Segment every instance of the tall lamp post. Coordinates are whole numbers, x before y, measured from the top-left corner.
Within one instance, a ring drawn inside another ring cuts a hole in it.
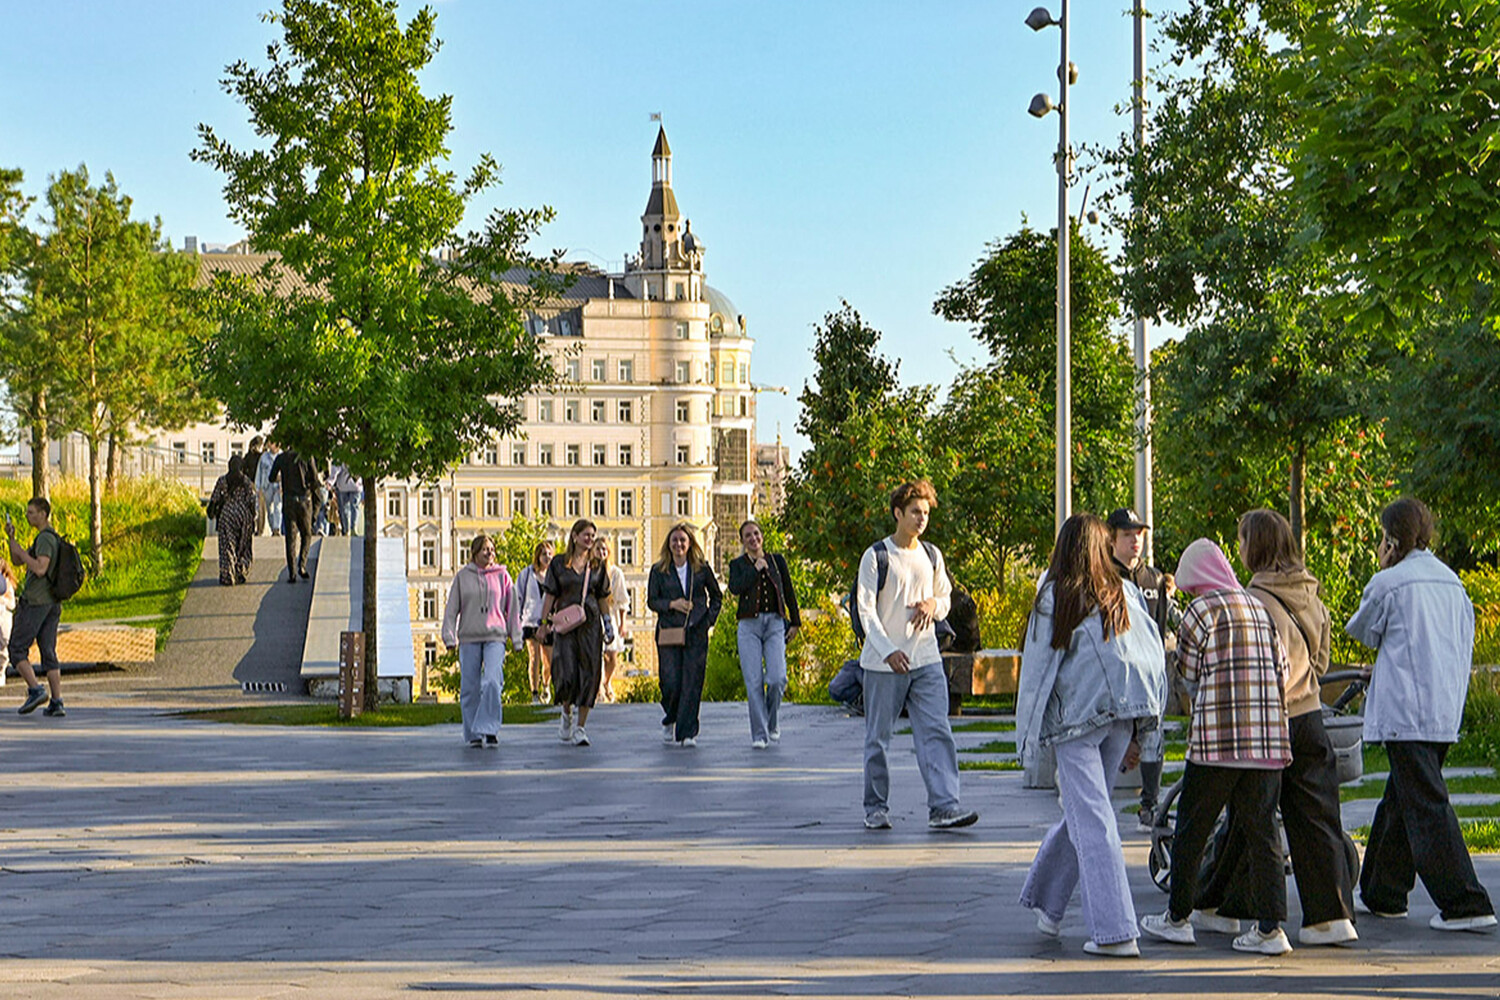
[[[1154,524],[1152,478],[1150,359],[1147,343],[1146,320],[1138,313],[1134,321],[1133,341],[1137,395],[1135,430],[1137,439],[1134,487],[1135,508],[1147,524]],[[1133,129],[1137,172],[1144,169],[1145,145],[1145,22],[1144,0],[1133,0]],[[1146,532],[1142,557],[1147,565],[1153,565],[1152,532]],[[1131,209],[1139,221],[1143,209],[1138,190]]]
[[[1060,29],[1059,100],[1055,105],[1045,93],[1036,94],[1030,102],[1029,113],[1039,119],[1055,109],[1059,114],[1059,138],[1056,159],[1058,178],[1057,269],[1056,473],[1055,490],[1055,531],[1059,532],[1071,513],[1071,378],[1070,223],[1068,190],[1071,161],[1068,126],[1069,86],[1076,81],[1077,73],[1069,58],[1069,0],[1061,0],[1061,16],[1054,19],[1046,8],[1036,7],[1024,21],[1035,32],[1054,25]]]

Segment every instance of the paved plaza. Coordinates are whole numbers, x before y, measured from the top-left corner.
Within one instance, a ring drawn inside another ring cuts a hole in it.
[[[1037,841],[1059,812],[1053,794],[1022,789],[1018,773],[965,773],[965,798],[983,817],[967,831],[929,832],[909,737],[899,737],[892,788],[894,831],[867,833],[860,823],[860,723],[829,707],[789,707],[780,746],[752,751],[742,704],[706,705],[702,745],[694,750],[661,746],[655,706],[602,706],[590,721],[591,748],[560,745],[552,725],[506,727],[497,752],[466,749],[455,726],[378,730],[233,726],[156,713],[132,699],[80,682],[70,692],[67,720],[15,717],[8,687],[0,723],[4,841],[0,853],[0,996],[54,998],[386,997],[426,992],[464,997],[903,996],[1495,997],[1500,990],[1500,938],[1429,931],[1430,901],[1419,889],[1408,921],[1361,921],[1362,942],[1351,950],[1301,948],[1282,959],[1242,956],[1211,934],[1195,949],[1144,940],[1139,962],[1086,957],[1081,916],[1070,912],[1060,941],[1042,937],[1015,899]],[[1158,912],[1166,901],[1145,874],[1146,838],[1124,817],[1137,909]],[[1478,859],[1490,891],[1500,890],[1500,857]]]

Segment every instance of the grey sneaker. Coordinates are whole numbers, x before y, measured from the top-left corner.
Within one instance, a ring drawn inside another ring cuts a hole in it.
[[[676,743],[675,734],[675,725],[671,723],[665,723],[662,728],[662,741],[664,744],[671,745]]]
[[[977,812],[958,808],[947,810],[934,810],[929,813],[929,827],[933,829],[946,829],[964,827],[974,824],[978,818]]]
[[[885,830],[891,828],[891,823],[887,810],[880,809],[871,812],[866,815],[864,822],[866,829],[873,830]]]
[[[573,727],[570,738],[570,742],[575,746],[590,746],[590,741],[582,725]]]
[[[771,742],[779,742],[780,738],[780,733],[779,729],[772,729],[767,733]]]
[[[571,714],[567,712],[562,712],[560,719],[560,724],[558,737],[561,742],[566,743],[572,743],[573,723]]]
[[[62,717],[66,716],[63,701],[60,699],[52,699],[46,708],[41,711],[44,716],[55,717]]]
[[[1050,917],[1040,908],[1034,908],[1037,928],[1040,933],[1055,938],[1060,936],[1061,930],[1061,922]]]
[[[1232,945],[1234,950],[1275,956],[1290,953],[1292,947],[1282,928],[1278,927],[1273,931],[1268,933],[1261,931],[1258,926],[1253,926],[1250,930],[1234,939]]]
[[[38,685],[29,689],[25,701],[19,709],[19,714],[29,714],[48,700],[47,690],[44,685]]]

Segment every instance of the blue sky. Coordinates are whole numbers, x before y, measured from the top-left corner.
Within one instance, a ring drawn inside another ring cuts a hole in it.
[[[537,244],[616,269],[635,246],[650,185],[651,112],[662,112],[674,152],[674,185],[680,206],[705,244],[709,281],[732,298],[757,341],[754,380],[791,390],[761,396],[761,440],[782,434],[795,448],[796,394],[812,375],[812,326],[846,298],[878,329],[905,382],[947,383],[960,362],[982,355],[967,329],[933,317],[930,305],[942,288],[966,275],[989,241],[1012,233],[1026,216],[1040,229],[1056,223],[1055,116],[1032,120],[1024,108],[1039,89],[1056,95],[1057,31],[1032,32],[1021,22],[1034,2],[766,0],[675,2],[440,0],[435,5],[443,48],[423,78],[424,89],[454,96],[453,164],[461,172],[485,151],[502,163],[504,184],[475,209],[474,221],[491,207],[551,205],[558,215]],[[29,193],[39,193],[51,173],[85,162],[96,175],[111,170],[142,216],[159,216],[175,246],[187,235],[225,244],[244,235],[227,219],[220,175],[188,159],[201,121],[237,142],[250,141],[243,110],[218,85],[224,66],[240,58],[259,63],[275,31],[259,19],[271,0],[0,0],[7,52],[0,64],[0,164],[24,169]],[[1072,91],[1074,143],[1111,141],[1127,128],[1132,40],[1128,0],[1075,0],[1072,44],[1081,79]]]

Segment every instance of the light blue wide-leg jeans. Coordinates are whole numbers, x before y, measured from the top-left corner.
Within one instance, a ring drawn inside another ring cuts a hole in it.
[[[752,741],[768,741],[770,732],[779,730],[779,709],[787,680],[785,620],[777,613],[762,613],[751,619],[743,619],[738,622],[737,633],[738,654],[747,696]]]
[[[887,752],[894,727],[903,706],[908,711],[919,770],[927,790],[929,812],[952,810],[959,806],[959,776],[955,745],[948,719],[948,682],[940,662],[914,668],[906,674],[864,670],[864,689],[866,732],[864,748],[864,804],[866,815],[888,809],[889,775]]]
[[[1134,729],[1132,720],[1119,720],[1073,739],[1054,744],[1057,763],[1057,779],[1064,815],[1047,833],[1032,864],[1020,898],[1021,905],[1040,910],[1053,920],[1061,921],[1075,888],[1080,888],[1085,919],[1092,940],[1099,944],[1117,943],[1138,937],[1136,917],[1110,792]]]
[[[459,699],[462,722],[463,738],[466,742],[498,734],[502,721],[503,668],[506,644],[502,641],[461,642],[458,649],[461,687]]]

